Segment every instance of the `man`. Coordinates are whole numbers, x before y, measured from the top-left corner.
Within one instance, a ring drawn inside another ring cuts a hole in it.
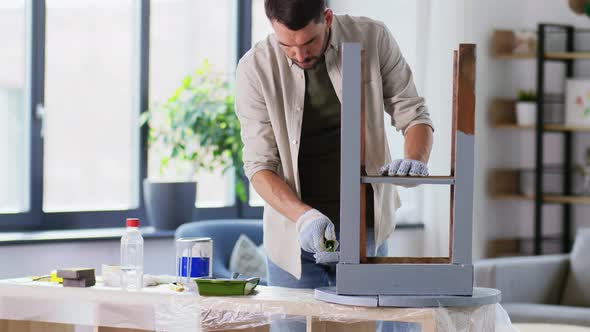
[[[258,43],[240,60],[237,70],[236,111],[241,122],[245,173],[258,193],[267,203],[264,210],[264,242],[269,261],[269,285],[286,287],[311,288],[333,285],[335,280],[335,266],[316,263],[328,263],[333,257],[326,254],[326,240],[336,240],[339,227],[340,182],[340,114],[342,96],[341,59],[341,43],[346,42],[361,42],[366,56],[366,171],[368,175],[384,174],[422,176],[427,175],[427,164],[432,144],[432,124],[423,99],[418,96],[410,70],[390,32],[382,23],[366,18],[335,16],[322,0],[265,0],[265,9],[275,33]],[[386,241],[394,228],[394,214],[400,203],[394,185],[369,185],[367,208],[368,240],[370,249],[386,255]],[[392,125],[404,134],[404,159],[391,162],[384,127],[384,113],[390,115]]]

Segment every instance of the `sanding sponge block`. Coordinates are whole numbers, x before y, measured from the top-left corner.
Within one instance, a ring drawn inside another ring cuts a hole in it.
[[[95,279],[94,277],[92,278],[70,279],[63,278],[63,286],[66,287],[90,287],[95,285]]]
[[[57,272],[57,276],[61,278],[68,279],[83,279],[81,278],[90,279],[95,279],[95,270],[92,268],[68,268],[64,269],[59,269]]]

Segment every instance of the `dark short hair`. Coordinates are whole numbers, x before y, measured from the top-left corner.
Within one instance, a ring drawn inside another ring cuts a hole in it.
[[[265,8],[266,14],[270,21],[274,20],[286,26],[291,30],[297,31],[305,27],[313,20],[318,23],[322,20],[326,5],[324,0],[265,0]]]

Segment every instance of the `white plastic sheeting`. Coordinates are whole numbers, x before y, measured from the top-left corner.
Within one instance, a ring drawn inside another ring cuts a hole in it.
[[[485,331],[509,332],[514,330],[506,313],[499,304],[472,308],[426,308],[420,309],[355,307],[327,303],[315,300],[313,290],[266,287],[259,286],[255,295],[238,297],[202,297],[195,294],[174,292],[166,285],[145,288],[140,291],[127,291],[103,286],[100,282],[92,288],[65,288],[60,285],[46,282],[34,282],[24,279],[0,280],[0,319],[38,321],[78,325],[142,329],[150,331],[215,331],[263,326],[279,320],[292,320],[305,322],[311,319],[315,321],[351,324],[382,320],[423,323],[424,330],[452,332]]]

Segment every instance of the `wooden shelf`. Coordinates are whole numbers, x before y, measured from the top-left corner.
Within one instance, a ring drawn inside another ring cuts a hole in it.
[[[518,125],[516,123],[516,105],[514,100],[512,99],[495,98],[492,102],[489,109],[489,116],[490,122],[493,127],[514,128],[518,128]]]
[[[515,45],[517,41],[515,31],[509,30],[498,29],[493,31],[491,39],[491,46],[490,48],[492,57],[499,59],[535,59],[536,55],[534,52],[534,45],[529,45],[529,49],[528,51],[533,53],[514,53]]]
[[[508,123],[506,124],[493,124],[492,126],[493,128],[502,129],[519,129],[524,130],[535,129],[535,126],[533,125],[521,125]]]
[[[533,255],[533,248],[534,238],[530,237],[520,237],[509,237],[489,239],[487,243],[487,257],[505,257],[518,256]],[[541,238],[547,245],[555,247],[556,246],[560,246],[562,241],[561,235],[545,235]],[[546,248],[543,252],[547,253]],[[559,251],[554,252],[559,254]]]
[[[590,52],[551,52],[544,55],[547,60],[590,60]],[[506,60],[515,59],[515,60],[522,59],[534,59],[538,56],[535,54],[515,54],[505,53],[503,54],[492,54],[492,57],[499,59],[508,59]]]
[[[516,60],[521,59],[535,59],[537,55],[533,54],[492,54],[493,57],[497,59],[505,59],[509,60],[514,59]]]
[[[491,196],[492,199],[497,200],[508,200],[527,201],[531,201],[535,198],[533,196],[529,196],[518,194],[495,194]]]
[[[590,204],[590,196],[565,196],[549,195],[545,195],[544,197],[544,201],[550,203],[560,203],[581,204]]]
[[[547,53],[545,54],[545,58],[549,60],[582,60],[587,59],[585,60],[590,60],[590,52],[550,52],[552,53]]]
[[[544,195],[544,202],[549,203],[555,203],[562,204],[566,203],[573,204],[590,204],[590,196],[566,196],[548,195]],[[517,194],[496,194],[491,196],[494,200],[505,200],[526,201],[530,201],[534,200],[534,197],[525,195]]]
[[[488,188],[489,194],[492,199],[499,200],[528,201],[534,201],[534,195],[526,195],[521,193],[520,182],[521,171],[517,169],[492,169],[488,175]],[[565,203],[574,204],[590,204],[590,196],[573,196],[545,194],[543,199],[545,203],[554,203],[561,204]]]
[[[545,131],[562,132],[590,132],[590,127],[578,126],[571,126],[555,124],[549,124],[544,126]],[[493,124],[492,127],[499,129],[512,129],[527,130],[534,129],[537,127],[533,125],[521,125],[509,123],[504,124],[500,123],[501,124]]]
[[[590,132],[590,127],[580,126],[573,126],[554,124],[548,124],[544,126],[545,130],[550,131],[555,131],[574,132]]]

